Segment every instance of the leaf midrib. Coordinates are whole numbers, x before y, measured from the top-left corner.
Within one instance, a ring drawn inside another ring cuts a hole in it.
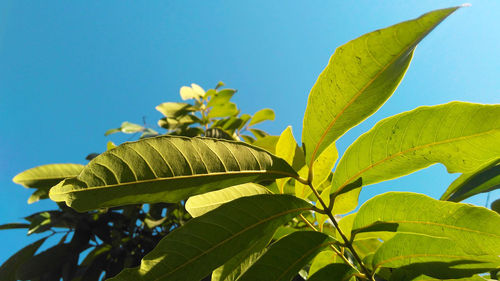
[[[391,221],[382,221],[382,223],[397,223],[418,224],[433,225],[453,229],[465,231],[473,233],[477,233],[483,235],[491,236],[493,237],[500,238],[500,235],[494,234],[495,233],[484,232],[477,230],[464,227],[461,227],[447,224],[434,222],[419,221],[401,220],[393,220]],[[356,233],[361,233],[362,230],[370,227],[377,224],[377,223],[370,224],[370,225],[353,230],[353,233],[358,234]]]
[[[320,146],[324,140],[327,134],[339,118],[359,97],[370,86],[392,65],[405,53],[416,47],[416,43],[423,39],[427,33],[423,32],[424,36],[420,36],[409,44],[378,72],[369,80],[367,84],[360,89],[353,97],[342,109],[329,124],[326,129],[323,133],[315,148],[311,157],[309,168],[313,166],[315,157]]]
[[[439,257],[458,258],[464,260],[472,258],[474,258],[477,256],[469,255],[461,255],[441,254],[413,254],[411,255],[406,255],[395,257],[385,260],[382,261],[375,265],[374,268],[378,268],[382,265],[386,263],[398,260],[407,259],[405,258],[425,257]],[[488,262],[483,260],[482,263]]]
[[[164,274],[159,276],[155,281],[160,280],[174,273],[180,269],[195,261],[205,255],[213,251],[220,246],[242,234],[249,230],[258,226],[275,218],[289,214],[295,212],[300,212],[312,209],[309,207],[304,208],[298,208],[281,212],[272,216],[268,217],[253,224],[243,229],[231,236],[216,244],[210,248],[198,255],[190,259],[181,265],[177,267],[173,270]]]
[[[444,144],[456,141],[463,140],[476,137],[494,132],[500,129],[497,128],[486,131],[466,136],[463,136],[435,142],[428,143],[423,145],[413,147],[396,153],[388,157],[382,159],[370,165],[363,169],[347,180],[335,191],[335,194],[339,194],[345,186],[346,186],[350,183],[355,179],[365,172],[381,164],[394,158],[408,153],[414,151],[428,147]]]
[[[187,175],[171,177],[160,178],[148,179],[137,181],[126,182],[108,185],[88,187],[66,191],[64,192],[52,193],[58,195],[63,195],[72,193],[92,190],[96,190],[105,188],[125,186],[128,185],[146,183],[158,181],[165,181],[190,178],[198,178],[216,176],[231,174],[239,175],[243,174],[247,175],[272,174],[282,175],[286,177],[291,177],[295,178],[297,176],[292,174],[285,172],[273,170],[268,170],[258,171],[255,170],[251,171],[234,171],[220,172],[205,174]]]

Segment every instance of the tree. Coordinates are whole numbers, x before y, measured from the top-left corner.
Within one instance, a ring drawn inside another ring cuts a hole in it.
[[[361,36],[338,48],[311,90],[305,114],[301,147],[294,138],[289,127],[278,138],[253,130],[256,140],[240,135],[241,124],[230,131],[231,118],[213,123],[217,128],[213,134],[223,138],[189,137],[170,135],[148,137],[156,133],[128,122],[113,131],[139,131],[147,134],[139,141],[121,144],[95,157],[75,176],[69,177],[50,187],[49,195],[52,200],[65,203],[78,212],[104,212],[99,210],[125,209],[132,204],[183,204],[193,218],[161,239],[136,267],[126,269],[110,280],[199,280],[211,274],[211,280],[289,280],[298,274],[308,280],[428,280],[452,279],[484,280],[484,273],[490,272],[490,278],[495,278],[500,264],[500,215],[485,208],[443,200],[459,201],[478,193],[498,188],[500,148],[498,141],[500,135],[499,106],[457,102],[417,108],[382,120],[355,141],[336,164],[338,156],[335,141],[351,128],[375,112],[391,96],[407,70],[417,44],[442,21],[460,7],[455,7],[427,13],[418,18]],[[463,173],[444,193],[441,201],[420,194],[405,192],[390,192],[376,196],[363,204],[356,213],[347,214],[357,208],[359,191],[365,186],[406,175],[436,163],[443,163],[451,173]],[[234,107],[218,90],[203,92],[194,85],[181,91],[181,97],[194,99],[196,104],[183,107],[166,106],[161,126],[180,126],[186,130],[176,135],[190,135],[175,113],[193,107],[201,111],[201,123],[207,136],[210,117],[218,117],[214,100],[218,100],[225,113]],[[252,124],[271,112],[263,110],[249,121],[242,115],[238,122]],[[19,267],[37,263],[41,259],[29,258],[36,250],[35,245],[27,250],[28,261]],[[228,139],[244,138],[248,143]],[[498,211],[498,200],[492,206]]]

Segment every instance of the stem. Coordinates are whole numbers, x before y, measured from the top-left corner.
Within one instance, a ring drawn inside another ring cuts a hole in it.
[[[322,199],[316,189],[312,185],[312,181],[308,180],[304,181],[307,183],[303,183],[304,179],[299,177],[295,179],[304,184],[308,185],[317,198],[319,202],[330,219],[345,243],[345,245],[350,251],[356,260],[359,264],[364,274],[370,278],[370,280],[375,281],[370,271],[366,268],[361,259],[353,247],[351,243],[348,238],[344,235],[331,211]]]
[[[335,246],[330,244],[330,248],[340,257],[344,260],[343,261],[354,269],[359,272],[359,270],[343,255]],[[313,225],[301,214],[298,216],[313,230],[317,232],[318,232],[318,229]]]

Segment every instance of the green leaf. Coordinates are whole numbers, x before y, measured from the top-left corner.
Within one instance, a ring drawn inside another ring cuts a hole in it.
[[[140,125],[132,123],[126,121],[122,123],[120,127],[115,129],[111,129],[105,132],[105,136],[107,136],[114,133],[121,132],[128,134],[134,134],[132,133],[142,132],[144,129],[144,127]]]
[[[39,188],[41,189],[37,189],[28,199],[27,203],[30,204],[37,202],[40,200],[45,199],[49,198],[48,197],[49,189],[51,188]]]
[[[217,104],[213,106],[212,107],[209,112],[207,116],[209,117],[207,118],[217,118],[233,116],[238,114],[238,110],[236,104],[231,102],[228,102],[224,104]]]
[[[18,270],[16,276],[18,279],[25,280],[29,280],[40,277],[44,274],[57,270],[62,267],[65,262],[74,254],[72,247],[68,244],[58,244],[41,253],[29,258],[26,262],[21,265]]]
[[[211,107],[215,105],[219,105],[228,103],[229,101],[236,92],[236,90],[230,89],[224,89],[222,90],[217,92],[210,100],[207,104],[207,107]]]
[[[382,231],[413,233],[423,234],[432,236],[449,238],[453,240],[471,255],[497,255],[500,251],[500,216],[491,210],[466,204],[443,201],[433,199],[424,195],[406,192],[390,192],[375,197],[363,204],[357,213],[353,225],[352,235],[363,232]]]
[[[197,217],[202,215],[220,206],[221,205],[239,198],[247,196],[251,196],[259,194],[270,194],[269,190],[263,186],[258,184],[252,183],[247,183],[229,187],[223,189],[210,192],[190,197],[185,204],[186,211],[193,217]]]
[[[266,280],[273,281],[290,281],[300,270],[304,266],[322,249],[332,243],[328,235],[319,232],[309,231],[298,231],[284,237],[276,242],[249,268],[236,280],[241,281],[251,281],[255,280],[266,281]]]
[[[265,138],[266,137],[270,135],[266,132],[262,130],[256,129],[249,129],[250,133],[251,131],[257,139]]]
[[[190,112],[195,111],[195,108],[190,105],[191,104],[185,103],[167,102],[159,105],[155,107],[155,109],[162,113],[165,117],[172,118],[176,118],[186,114]]]
[[[256,140],[251,144],[254,146],[256,146],[262,148],[267,151],[273,154],[274,154],[276,149],[276,145],[279,139],[279,136],[276,136],[270,135]]]
[[[314,275],[314,274],[322,268],[328,265],[337,262],[341,262],[341,260],[338,256],[332,249],[328,248],[320,252],[316,255],[312,261],[308,274],[310,276]]]
[[[70,206],[79,211],[84,211],[98,208],[141,203],[177,202],[191,196],[231,186],[249,182],[256,182],[296,175],[295,171],[283,160],[259,148],[240,142],[203,138],[193,138],[166,136],[160,136],[126,143],[103,153],[91,161],[83,170],[79,176],[64,181],[52,188],[49,195],[53,201],[65,201]]]
[[[398,233],[391,239],[383,244],[373,256],[372,265],[374,269],[382,267],[396,268],[415,264],[425,271],[420,273],[428,275],[426,271],[437,272],[441,273],[441,278],[449,277],[451,271],[467,270],[470,275],[487,271],[492,270],[500,266],[500,259],[497,254],[489,256],[485,255],[475,255],[463,250],[455,241],[447,238],[434,237],[425,235],[402,233]]]
[[[180,95],[183,100],[187,100],[192,99],[200,100],[200,98],[203,98],[205,94],[205,91],[198,85],[193,83],[192,85],[191,83],[191,87],[185,86],[181,87],[180,91]]]
[[[243,250],[235,256],[218,268],[212,272],[211,281],[234,281],[254,263],[262,254],[266,252],[265,248],[270,241],[273,237],[273,232],[268,232],[261,237],[257,238],[257,242],[252,246]]]
[[[47,238],[47,236],[25,247],[12,256],[0,266],[0,280],[5,281],[14,281],[18,280],[16,277],[16,273],[21,265],[27,261],[32,257],[42,244]]]
[[[226,262],[241,251],[250,247],[258,242],[258,238],[273,232],[278,227],[304,211],[311,209],[311,205],[304,201],[289,195],[258,195],[236,199],[204,215],[191,220],[162,239],[155,249],[143,258],[140,268],[123,270],[117,277],[110,279],[110,281],[132,280],[136,281],[143,280],[200,280],[216,268]]]
[[[442,196],[440,200],[445,200],[458,202],[480,193],[487,192],[500,188],[500,159],[495,159],[495,160],[480,167],[472,172],[464,173],[453,182]]]
[[[270,120],[275,120],[275,114],[273,110],[271,109],[266,108],[258,111],[253,115],[248,125],[248,126],[252,126],[265,121]]]
[[[360,181],[363,186],[403,176],[436,163],[442,163],[450,173],[463,172],[469,172],[486,163],[500,156],[500,105],[487,105],[459,102],[452,102],[443,105],[419,107],[411,111],[399,114],[385,119],[379,122],[369,131],[357,139],[347,150],[337,166],[332,183],[332,192],[337,196],[334,203],[343,205],[344,209],[336,208],[334,213],[342,213],[347,212],[355,208],[361,187],[356,181]]]
[[[328,65],[318,78],[310,93],[303,123],[303,129],[302,142],[304,143],[307,163],[311,163],[325,149],[348,130],[375,112],[393,93],[403,77],[410,62],[416,45],[433,29],[459,7],[454,7],[427,13],[416,19],[400,23],[387,28],[368,33],[337,48]]]
[[[334,263],[328,265],[324,267],[308,278],[308,281],[314,281],[335,280],[339,280],[346,281],[350,280],[354,280],[353,275],[357,273],[353,268],[346,264],[342,263]]]
[[[499,214],[500,214],[500,199],[498,199],[491,204],[491,209]]]
[[[30,226],[30,224],[20,223],[10,223],[6,224],[0,225],[0,230],[14,229],[18,229],[29,228]]]
[[[77,176],[82,170],[84,166],[79,164],[49,164],[32,168],[20,173],[13,178],[13,182],[30,188],[49,188],[55,185],[66,178],[73,177]]]

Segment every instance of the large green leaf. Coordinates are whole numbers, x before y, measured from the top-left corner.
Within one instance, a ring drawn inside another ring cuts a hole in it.
[[[66,178],[74,177],[78,175],[82,170],[84,166],[79,164],[49,164],[32,168],[20,173],[13,178],[13,182],[31,188],[49,188],[55,185]]]
[[[197,217],[202,215],[220,206],[221,205],[241,197],[247,196],[251,196],[259,194],[268,194],[271,192],[263,186],[253,183],[247,183],[229,187],[223,189],[210,192],[190,197],[185,204],[186,209],[192,217]]]
[[[318,78],[310,93],[303,123],[302,141],[305,145],[306,159],[309,164],[325,149],[348,130],[375,112],[392,94],[400,82],[411,60],[416,45],[433,29],[443,20],[459,7],[454,7],[427,13],[416,19],[397,24],[393,26],[366,34],[339,47],[332,56],[329,63]]]
[[[407,266],[412,266],[414,272],[418,266],[421,274],[439,274],[438,278],[449,278],[455,276],[461,271],[466,271],[466,274],[470,276],[476,273],[486,272],[494,269],[500,266],[500,257],[498,257],[498,253],[490,256],[486,255],[472,255],[464,250],[453,240],[446,238],[435,237],[424,235],[402,233],[398,233],[391,239],[383,244],[374,255],[372,261],[372,268],[378,268],[382,267],[397,268]]]
[[[202,216],[192,219],[182,227],[172,232],[160,241],[156,248],[143,258],[140,268],[128,269],[122,271],[117,277],[110,279],[115,281],[166,280],[184,280],[188,281],[199,280],[240,252],[259,242],[259,238],[275,231],[275,229],[292,218],[305,211],[311,209],[311,205],[300,199],[286,195],[258,195],[240,198],[223,205],[216,209]]]
[[[467,204],[436,200],[421,194],[402,192],[390,192],[375,197],[366,202],[357,213],[353,225],[352,235],[363,232],[380,231],[402,232],[423,234],[438,237],[444,237],[452,239],[468,253],[472,255],[498,255],[500,251],[500,215],[488,209]]]
[[[286,236],[273,244],[258,260],[237,279],[239,281],[251,281],[255,280],[266,281],[289,281],[298,273],[300,269],[310,261],[319,251],[333,242],[328,235],[319,232],[309,231],[298,231]]]
[[[294,176],[295,172],[285,161],[259,148],[240,142],[203,138],[193,138],[166,136],[161,136],[123,144],[113,149],[106,151],[94,159],[86,166],[78,177],[65,180],[51,189],[50,198],[55,201],[65,201],[70,206],[80,211],[85,211],[97,208],[139,203],[176,202],[191,196],[243,183],[275,179],[281,177]]]
[[[273,237],[273,233],[269,232],[257,239],[256,243],[250,247],[243,250],[235,256],[218,268],[214,270],[211,276],[211,281],[234,281],[254,263],[262,254],[266,252],[266,247]]]
[[[14,281],[18,280],[16,277],[16,272],[20,266],[31,258],[42,244],[47,238],[43,238],[25,247],[12,256],[0,266],[0,280],[5,281]]]
[[[347,150],[338,165],[333,178],[332,191],[336,195],[335,204],[341,206],[335,209],[336,213],[342,213],[347,212],[355,208],[361,185],[367,185],[402,176],[436,163],[444,163],[449,173],[464,172],[469,172],[486,163],[500,156],[500,105],[487,105],[459,102],[453,102],[441,105],[420,107],[416,109],[387,118],[379,122],[369,131],[356,140]]]
[[[441,198],[443,200],[458,202],[480,193],[487,192],[500,188],[500,159],[495,159],[495,160],[482,166],[476,170],[468,173],[465,173],[456,179],[448,188]]]

